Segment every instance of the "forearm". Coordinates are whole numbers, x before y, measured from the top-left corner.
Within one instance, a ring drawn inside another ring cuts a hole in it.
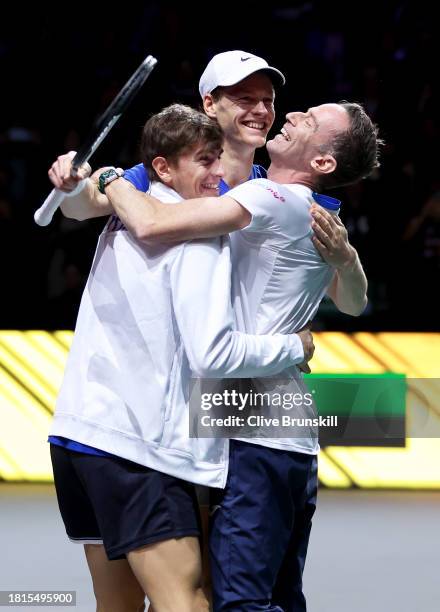
[[[353,316],[359,316],[364,310],[367,304],[367,279],[363,269],[357,252],[353,249],[353,259],[345,265],[337,269],[331,287],[329,294],[340,311]]]
[[[157,221],[158,214],[157,207],[158,200],[138,190],[128,181],[122,178],[111,183],[105,189],[106,195],[114,210],[125,226],[135,238],[140,240],[147,239],[149,233]]]
[[[121,179],[112,182],[106,188],[106,194],[116,213],[133,236],[139,240],[167,242],[178,242],[198,238],[207,238],[222,235],[240,229],[249,223],[249,215],[240,205],[230,198],[205,197],[187,200],[172,205],[164,203],[149,195],[136,190],[128,181]]]
[[[367,304],[367,280],[356,250],[349,242],[347,231],[339,217],[331,214],[323,208],[315,204],[311,208],[311,213],[313,218],[312,227],[314,234],[312,238],[313,243],[325,261],[330,265],[335,268],[336,272],[328,290],[328,294],[332,299],[340,311],[353,316],[360,316]]]
[[[251,335],[234,331],[234,320],[230,296],[231,272],[229,246],[225,239],[196,241],[183,245],[179,255],[173,264],[171,275],[172,298],[176,319],[191,368],[196,375],[208,378],[266,376],[278,373],[295,364],[303,362],[304,352],[301,339],[295,334],[289,336],[280,334],[272,335]]]
[[[114,211],[106,196],[102,194],[98,191],[96,183],[87,178],[84,187],[79,194],[75,196],[65,197],[60,206],[62,213],[66,217],[81,221],[86,219],[109,215]]]
[[[209,336],[198,346],[196,352],[190,348],[189,357],[192,368],[195,374],[208,378],[236,378],[268,376],[280,373],[293,365],[301,363],[304,359],[304,352],[301,340],[296,334],[288,335],[277,334],[273,335],[252,335],[225,329],[216,337],[214,342],[209,342]]]

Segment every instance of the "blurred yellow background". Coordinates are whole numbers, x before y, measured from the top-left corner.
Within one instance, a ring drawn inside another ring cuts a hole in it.
[[[311,366],[314,373],[356,373],[381,374],[387,372],[405,374],[408,380],[406,415],[406,448],[355,447],[329,446],[320,451],[319,476],[321,485],[331,488],[410,489],[440,489],[440,437],[432,438],[410,437],[415,428],[420,432],[420,423],[429,424],[425,431],[440,431],[440,333],[358,333],[323,332],[314,334],[316,350]],[[16,482],[52,482],[52,475],[47,436],[64,367],[73,335],[71,331],[12,331],[0,331],[0,480]]]

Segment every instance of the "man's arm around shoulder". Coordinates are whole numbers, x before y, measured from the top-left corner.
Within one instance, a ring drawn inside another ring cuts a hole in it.
[[[278,373],[292,366],[310,360],[314,350],[312,338],[309,331],[288,335],[277,334],[271,335],[254,335],[242,333],[235,330],[230,293],[231,271],[230,266],[229,247],[224,238],[217,240],[199,240],[182,245],[180,252],[173,264],[171,274],[171,286],[173,307],[179,329],[190,365],[195,375],[207,378],[233,378],[266,376]]]
[[[130,232],[139,240],[172,241],[180,241],[198,238],[207,238],[221,235],[244,228],[250,223],[251,216],[249,212],[232,198],[227,196],[218,197],[205,197],[188,200],[172,205],[164,203],[149,195],[136,190],[128,181],[120,179],[112,182],[106,188],[106,194],[116,213]]]

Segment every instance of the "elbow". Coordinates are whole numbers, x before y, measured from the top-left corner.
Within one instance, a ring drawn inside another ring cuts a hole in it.
[[[366,308],[368,303],[368,300],[366,296],[365,296],[361,302],[355,303],[345,308],[341,309],[342,312],[349,315],[354,317],[358,317],[362,315]]]
[[[221,367],[214,361],[206,356],[204,357],[200,357],[196,359],[192,359],[191,364],[191,368],[194,375],[199,378],[222,378],[224,375],[224,369]]]
[[[193,374],[200,378],[223,378],[227,370],[226,363],[228,360],[224,355],[213,347],[209,349],[195,353],[191,357],[190,364]]]
[[[223,330],[222,332],[206,340],[202,345],[198,345],[196,349],[191,351],[190,361],[190,365],[193,372],[197,377],[204,378],[220,379],[226,376],[233,378],[237,377],[238,370],[241,378],[244,370],[237,367],[244,362],[244,349],[238,350],[236,341],[237,333]]]
[[[137,223],[128,228],[132,234],[137,240],[142,241],[147,241],[152,240],[158,237],[157,230],[154,223],[148,222],[144,222],[140,223]]]
[[[73,214],[67,215],[69,218],[74,219],[78,221],[84,221],[88,220],[92,218],[92,215],[85,212],[81,213],[79,212]]]
[[[365,295],[358,309],[355,309],[355,312],[352,316],[358,317],[364,313],[367,307],[368,303],[368,299],[366,295]]]
[[[152,242],[161,242],[172,241],[174,237],[159,223],[153,220],[154,221],[144,221],[128,226],[127,227],[132,235],[139,241]]]
[[[87,219],[88,218],[85,214],[81,214],[81,212],[77,209],[80,207],[72,208],[73,209],[66,208],[62,206],[61,204],[60,209],[64,217],[78,221],[83,221]]]

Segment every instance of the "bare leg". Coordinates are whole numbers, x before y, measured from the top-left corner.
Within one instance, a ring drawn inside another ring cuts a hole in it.
[[[200,507],[200,513],[203,536],[202,565],[202,582],[203,590],[209,602],[212,602],[211,581],[210,561],[209,552],[209,514],[210,506],[201,504]]]
[[[201,586],[201,557],[199,541],[197,537],[183,537],[176,539],[171,539],[151,544],[130,552],[127,556],[129,564],[156,612],[209,612],[209,606]]]
[[[145,608],[145,594],[133,573],[126,559],[109,561],[106,555],[103,545],[86,544],[84,547],[88,565],[92,578],[94,591],[97,603],[97,612],[143,612]]]

